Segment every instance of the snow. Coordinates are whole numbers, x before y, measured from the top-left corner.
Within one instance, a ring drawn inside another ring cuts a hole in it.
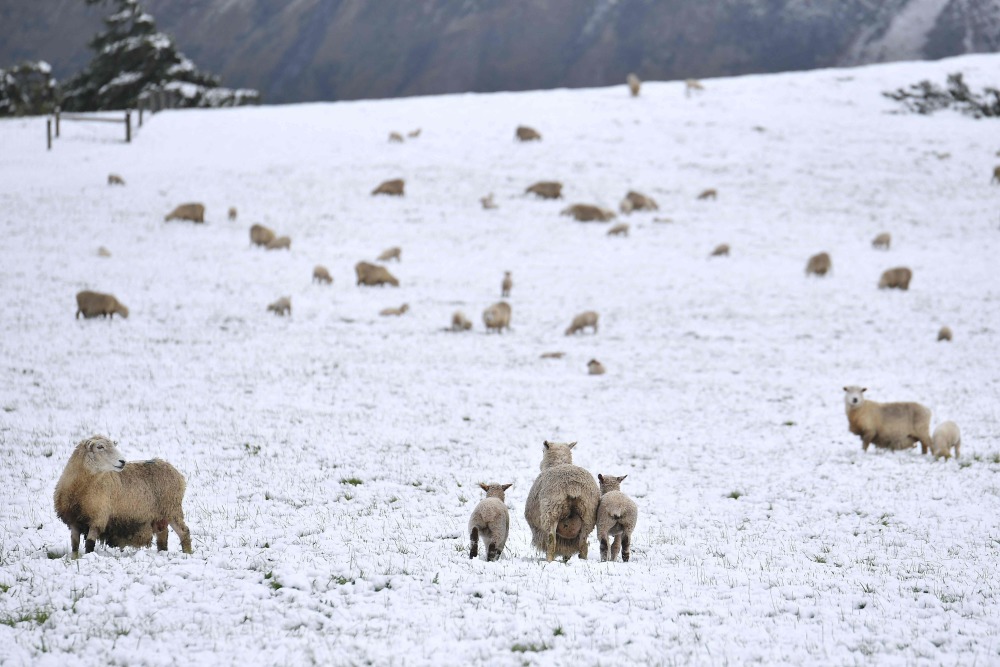
[[[68,123],[48,153],[40,118],[0,121],[0,281],[6,301],[0,337],[0,664],[9,665],[531,664],[991,664],[1000,660],[1000,535],[996,519],[1000,503],[999,188],[988,181],[997,159],[996,124],[955,114],[903,115],[880,92],[961,70],[972,81],[995,79],[1000,56],[982,55],[937,62],[709,80],[703,93],[685,100],[682,82],[645,82],[639,99],[617,87],[212,110],[168,111],[149,117],[128,146],[104,123]],[[107,433],[130,459],[166,458],[185,474],[194,554],[182,554],[172,533],[169,552],[104,547],[73,561],[50,498],[74,443],[94,433]],[[600,563],[593,537],[588,561],[548,562],[531,548],[522,509],[546,440],[576,440],[575,462],[595,473],[621,474],[640,511],[630,563]],[[936,462],[916,451],[862,451],[843,414],[842,386],[862,383],[872,400],[918,400],[963,429],[962,458]],[[470,561],[465,525],[480,496],[478,481],[510,482],[511,536],[499,562]],[[575,223],[558,212],[571,202],[616,206],[630,188],[657,198],[661,211],[628,215],[629,238],[606,237],[607,225]],[[396,244],[403,248],[397,288],[356,288],[352,266]],[[128,320],[74,320],[74,294],[82,288],[113,292],[132,310]],[[513,271],[511,333],[485,335],[479,314],[499,296],[503,270]],[[250,248],[247,229],[256,221],[292,237],[291,252]],[[909,292],[876,290],[881,271],[901,264],[915,271]],[[186,200],[206,203],[206,225],[163,221],[163,215]],[[524,187],[544,178],[564,181],[565,202],[524,197]],[[562,335],[572,316],[590,308],[602,315],[599,334]],[[822,249],[833,256],[832,275],[806,279],[805,260]],[[404,198],[370,197],[378,182],[406,177]],[[443,332],[457,308],[476,323],[469,334]],[[518,145],[512,135],[522,122],[540,130],[544,141]],[[292,297],[292,317],[274,317],[265,306],[282,294]],[[310,283],[313,265],[326,264],[336,280],[331,288]],[[883,229],[894,234],[891,251],[874,251],[869,241]],[[421,127],[421,137],[390,145],[387,133]],[[378,310],[407,302],[411,311],[399,318],[377,317]],[[585,374],[590,357],[609,368],[604,377]],[[707,258],[720,241],[732,245],[730,258]],[[482,211],[477,199],[491,191],[500,208]],[[945,323],[956,333],[951,344],[934,340]],[[709,186],[720,192],[715,203],[695,200]],[[104,184],[110,171],[125,177],[125,188]]]
[[[934,27],[940,16],[949,4],[951,0],[910,0],[907,4],[895,15],[883,34],[875,38],[867,31],[862,31],[862,35],[848,51],[846,59],[850,63],[861,62],[914,59],[920,57],[927,40],[927,36]]]

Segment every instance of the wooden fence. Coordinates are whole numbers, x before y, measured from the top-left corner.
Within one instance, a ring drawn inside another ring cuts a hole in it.
[[[60,137],[62,121],[83,122],[99,122],[119,124],[123,124],[125,128],[125,142],[130,144],[132,136],[132,110],[124,110],[122,118],[76,114],[64,114],[57,106],[54,112],[54,135],[56,139]],[[46,132],[47,138],[47,149],[51,151],[53,135],[53,117],[47,120]],[[142,113],[140,109],[139,120],[139,126],[142,126]]]

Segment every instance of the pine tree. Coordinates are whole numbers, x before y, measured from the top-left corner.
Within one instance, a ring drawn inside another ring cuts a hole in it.
[[[35,62],[26,62],[11,68],[0,69],[0,116],[15,116],[50,113],[56,104],[57,92],[56,80],[51,76],[51,68],[44,60]]]

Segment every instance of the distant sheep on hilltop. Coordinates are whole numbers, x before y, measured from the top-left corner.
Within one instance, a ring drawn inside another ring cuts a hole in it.
[[[203,204],[197,203],[188,203],[177,206],[175,209],[165,216],[165,221],[178,220],[185,220],[197,223],[204,223],[204,218],[205,208]]]

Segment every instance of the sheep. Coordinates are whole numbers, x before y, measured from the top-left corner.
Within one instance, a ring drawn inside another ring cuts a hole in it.
[[[541,354],[539,358],[546,359],[560,359],[564,357],[566,353],[559,351],[553,352],[546,352]]]
[[[527,126],[518,126],[516,129],[516,139],[521,142],[534,141],[540,141],[542,137],[539,132],[532,128]]]
[[[488,307],[483,313],[483,318],[487,333],[494,329],[498,333],[502,333],[505,328],[510,331],[511,306],[502,300]]]
[[[561,211],[559,215],[564,215],[572,217],[576,220],[581,222],[594,221],[606,222],[616,217],[615,213],[609,209],[587,204],[574,204]]]
[[[931,451],[936,459],[943,457],[947,460],[950,456],[951,449],[954,449],[956,459],[960,457],[960,452],[961,440],[959,428],[953,421],[945,421],[937,426],[933,433],[931,441]]]
[[[456,311],[452,317],[450,330],[455,332],[462,331],[466,331],[472,329],[472,324],[461,311]]]
[[[197,223],[204,223],[204,218],[205,208],[203,204],[197,203],[186,203],[178,206],[170,213],[165,216],[165,221],[178,220],[185,220]]]
[[[991,180],[991,184],[995,182],[1000,184],[1000,164],[993,169],[993,175]]]
[[[260,224],[253,224],[250,229],[250,234],[251,244],[254,245],[266,247],[270,242],[274,240],[276,235],[274,231]]]
[[[878,286],[879,289],[888,288],[894,288],[907,291],[912,275],[912,271],[906,267],[896,267],[885,271],[881,276]]]
[[[470,559],[475,559],[478,555],[479,540],[482,539],[487,551],[486,561],[494,561],[498,559],[504,548],[508,537],[509,517],[508,509],[505,503],[505,492],[513,484],[481,483],[479,485],[486,493],[486,497],[477,504],[469,520],[468,528],[470,536]]]
[[[952,330],[947,326],[942,326],[938,333],[937,341],[952,341]]]
[[[880,403],[866,399],[863,394],[867,389],[857,386],[845,386],[845,409],[849,424],[850,432],[861,437],[864,452],[873,443],[878,447],[894,450],[907,449],[914,446],[918,440],[921,444],[921,453],[925,455],[931,446],[932,441],[929,429],[931,414],[930,410],[924,406],[914,402]]]
[[[585,311],[575,316],[570,325],[565,331],[565,335],[570,336],[587,327],[591,327],[595,335],[598,331],[598,322],[599,316],[597,312],[593,311]]]
[[[412,138],[417,138],[420,136],[421,132],[421,128],[417,128],[417,129],[412,130],[407,133],[407,137]]]
[[[230,207],[228,210],[228,221],[236,221],[238,216],[238,212],[236,207]]]
[[[632,97],[638,97],[640,92],[641,85],[641,81],[638,76],[633,73],[629,73],[627,76],[626,81]]]
[[[702,191],[697,197],[698,200],[717,200],[717,190],[714,188],[709,188]]]
[[[124,462],[115,443],[105,436],[95,435],[80,442],[75,448],[57,483],[54,494],[54,505],[57,516],[70,528],[72,556],[78,559],[80,536],[85,534],[85,553],[92,553],[98,540],[113,547],[149,547],[155,533],[157,550],[167,551],[168,524],[180,538],[183,553],[192,553],[190,530],[185,523],[182,503],[186,485],[184,477],[169,463],[160,459]]]
[[[498,208],[497,204],[494,201],[494,194],[490,192],[487,196],[480,198],[480,202],[484,210],[490,210]]]
[[[86,320],[99,316],[113,318],[116,313],[127,319],[129,315],[129,309],[118,301],[114,295],[85,290],[80,292],[76,296],[78,307],[74,318],[78,320],[81,313]]]
[[[400,307],[396,308],[390,307],[384,309],[379,312],[379,316],[400,316],[407,312],[409,308],[408,304],[404,303]]]
[[[108,185],[120,185],[125,186],[125,181],[121,176],[117,174],[112,173],[108,175],[107,180]]]
[[[627,475],[617,477],[598,474],[601,496],[597,514],[597,536],[599,541],[601,561],[616,560],[619,553],[623,562],[629,562],[631,537],[637,521],[638,510],[634,501],[620,491],[620,485]],[[610,535],[614,538],[609,550],[608,539]]]
[[[526,188],[525,193],[529,193],[534,194],[544,199],[562,199],[562,183],[553,181],[539,181]]]
[[[618,207],[623,214],[629,214],[634,211],[639,211],[658,210],[658,204],[651,198],[645,195],[635,191],[629,191]]]
[[[282,236],[271,239],[264,247],[268,250],[286,249],[290,251],[291,243],[291,239],[287,236]]]
[[[402,179],[391,179],[383,182],[370,193],[374,196],[377,195],[400,196],[404,196],[404,191],[405,181]]]
[[[362,261],[355,265],[355,269],[357,277],[356,285],[375,286],[388,284],[395,287],[399,287],[399,282],[388,270],[381,266]]]
[[[509,297],[512,286],[512,279],[510,271],[505,271],[504,274],[501,285],[501,297]]]
[[[889,250],[891,243],[891,234],[887,232],[881,232],[872,240],[872,247],[876,249]]]
[[[831,259],[829,254],[825,252],[821,252],[809,258],[805,271],[807,276],[811,275],[824,276],[831,270]]]
[[[388,140],[391,143],[403,143],[404,141],[403,136],[399,133],[394,131],[390,132]]]
[[[587,365],[589,375],[602,375],[607,371],[602,363],[595,359],[591,359]]]
[[[398,262],[401,261],[401,249],[394,246],[383,251],[377,258],[378,261],[386,261],[394,259]]]
[[[312,275],[312,281],[328,285],[333,283],[333,279],[327,268],[321,265],[316,265]]]
[[[723,243],[716,246],[714,250],[711,252],[710,257],[717,256],[728,256],[730,251],[730,247],[727,243]]]
[[[701,82],[696,79],[686,79],[685,84],[685,96],[689,98],[692,92],[700,92],[704,91],[704,87]]]
[[[524,516],[532,532],[532,543],[536,549],[545,553],[547,561],[553,561],[557,555],[568,560],[573,554],[578,554],[580,559],[587,560],[588,538],[596,524],[597,510],[600,500],[600,492],[594,477],[586,470],[572,464],[572,450],[577,442],[559,443],[544,441],[543,446],[543,457],[540,467],[541,471],[531,487],[525,505]]]
[[[100,246],[97,250],[97,255],[100,257],[112,257],[110,252],[105,246]]]
[[[281,297],[267,306],[267,311],[273,312],[278,316],[291,315],[291,304],[290,297]]]
[[[606,235],[609,236],[623,236],[627,237],[629,234],[630,226],[626,223],[617,223],[611,227],[608,231]]]

